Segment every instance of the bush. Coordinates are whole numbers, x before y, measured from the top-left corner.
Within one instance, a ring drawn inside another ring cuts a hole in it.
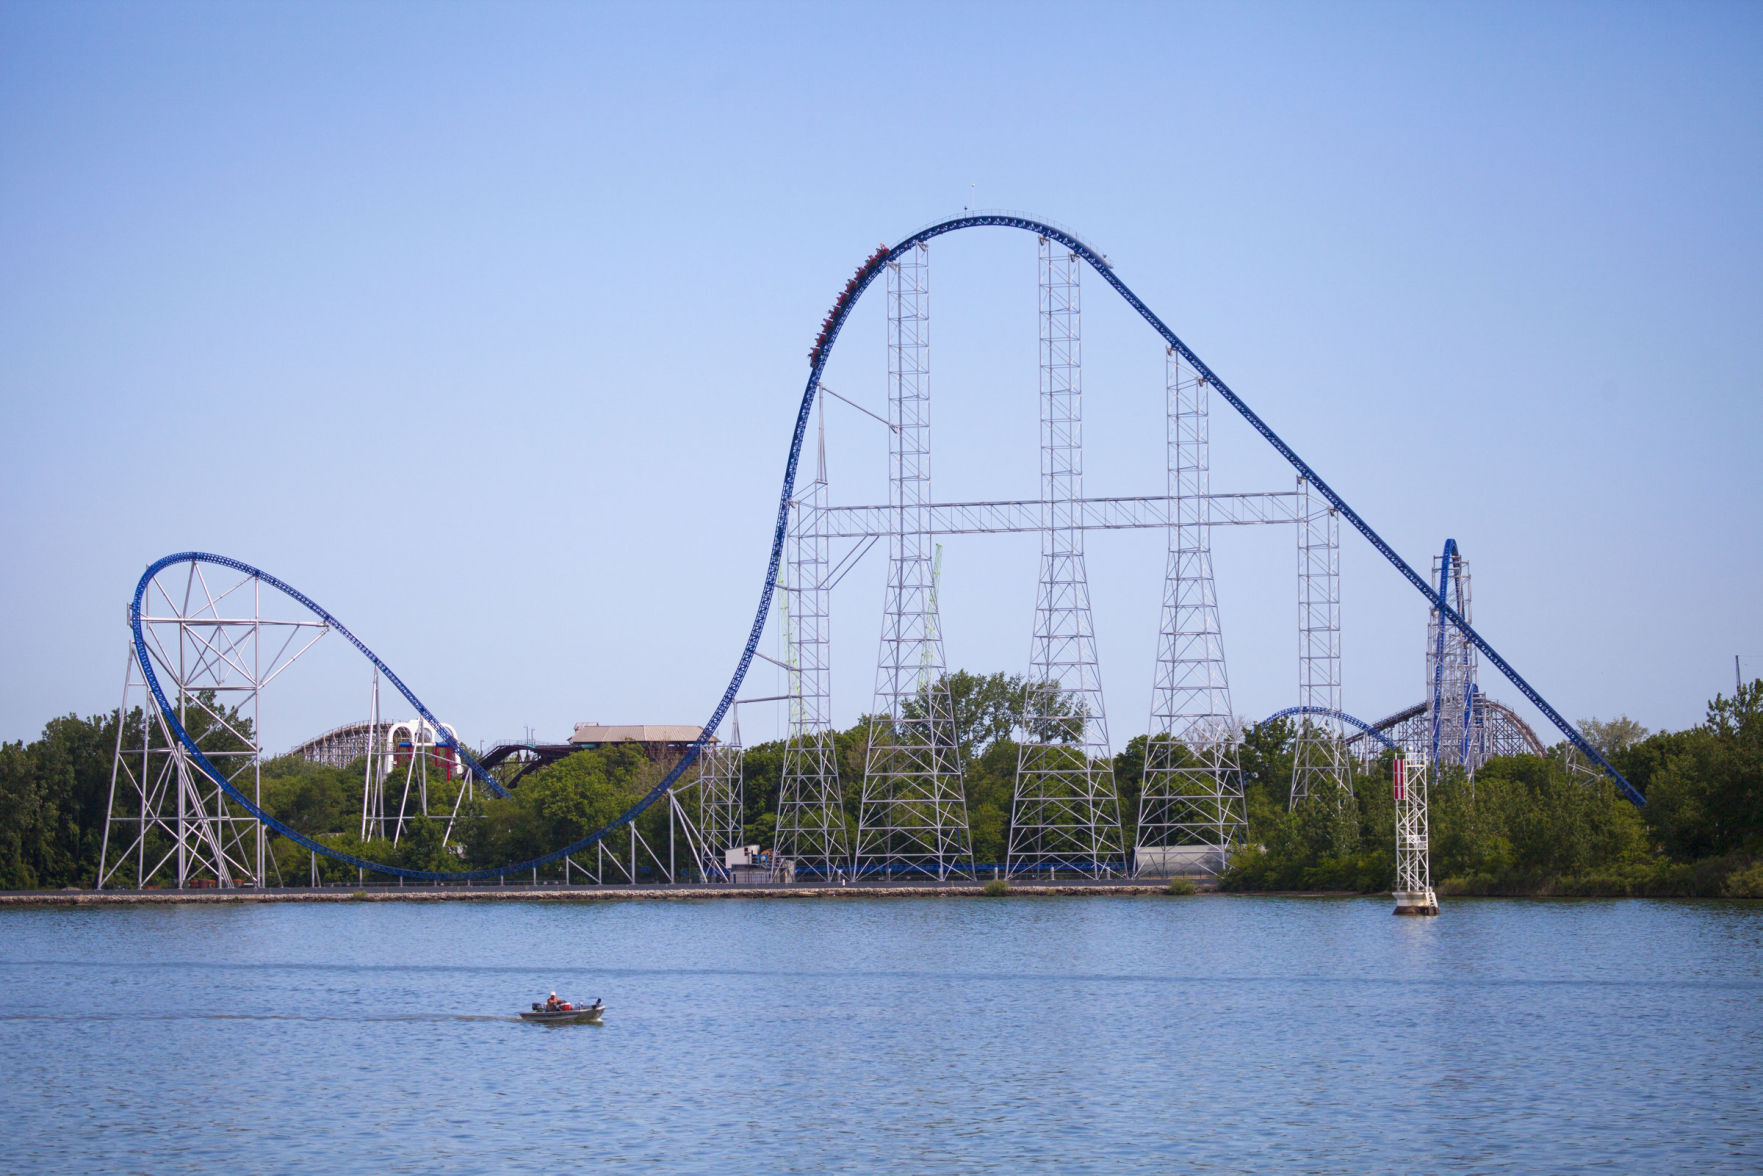
[[[1175,877],[1170,879],[1165,888],[1165,894],[1173,896],[1190,896],[1197,893],[1197,887],[1193,880],[1183,877]]]
[[[1010,894],[1010,886],[1006,880],[999,878],[988,881],[983,888],[983,894],[988,897],[998,897]]]
[[[1748,869],[1734,872],[1728,876],[1722,888],[1724,896],[1734,898],[1763,898],[1763,862],[1759,862]]]

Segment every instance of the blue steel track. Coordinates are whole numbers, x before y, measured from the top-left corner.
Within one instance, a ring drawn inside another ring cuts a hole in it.
[[[658,784],[610,824],[576,842],[527,861],[467,871],[416,870],[374,862],[324,846],[259,809],[215,768],[189,737],[153,675],[140,620],[141,604],[150,578],[168,565],[191,558],[261,576],[347,634],[347,630],[307,598],[242,562],[199,552],[163,557],[142,576],[131,611],[137,658],[168,725],[196,762],[232,800],[269,827],[309,849],[350,866],[417,880],[464,881],[506,876],[546,866],[596,844],[609,833],[626,825],[667,793],[694,762],[732,706],[760,642],[779,575],[796,475],[810,417],[831,347],[862,294],[889,263],[924,242],[954,232],[983,227],[1016,228],[1059,243],[1084,260],[1372,546],[1588,759],[1599,765],[1635,805],[1645,805],[1644,797],[1435,590],[1121,280],[1105,257],[1069,232],[1032,219],[1010,214],[976,214],[946,220],[922,229],[866,262],[838,299],[810,356],[810,370],[789,447],[766,574],[751,629],[728,686],[703,727],[705,733]],[[425,718],[433,718],[415,697],[359,640],[348,634],[349,640],[378,666]],[[506,793],[460,748],[470,767],[494,792]]]
[[[1312,706],[1293,706],[1278,711],[1268,716],[1263,722],[1268,723],[1284,718],[1307,715],[1332,716],[1339,719],[1358,730],[1388,750],[1400,752],[1400,746],[1380,731],[1364,721],[1344,712],[1329,708]]]

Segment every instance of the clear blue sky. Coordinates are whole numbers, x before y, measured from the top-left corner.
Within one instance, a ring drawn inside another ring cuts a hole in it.
[[[1472,562],[1478,623],[1565,713],[1685,727],[1731,679],[1734,652],[1763,675],[1760,437],[1763,433],[1763,6],[1749,5],[628,5],[0,4],[0,540],[0,738],[31,738],[49,716],[114,707],[124,671],[124,604],[148,561],[187,547],[228,553],[275,571],[336,612],[473,743],[522,731],[561,738],[574,720],[701,722],[728,678],[752,614],[808,344],[846,276],[875,246],[967,205],[1021,209],[1076,227],[1151,305],[1416,565],[1454,535]],[[1033,495],[1037,468],[1033,240],[993,230],[933,245],[936,479],[948,499]],[[1156,493],[1161,487],[1161,346],[1091,277],[1085,316],[1091,493]],[[1295,696],[1294,550],[1287,531],[1219,533],[1218,576],[1237,710],[1259,717]],[[1424,604],[1352,536],[1344,555],[1345,706],[1370,718],[1421,697]],[[951,540],[942,590],[950,662],[979,670],[1025,668],[1034,589],[1033,538]],[[1090,568],[1115,743],[1146,728],[1162,567],[1160,535],[1096,536]],[[835,706],[843,723],[870,703],[882,566],[872,555],[835,596]],[[333,658],[266,713],[272,748],[362,713],[366,676]],[[882,500],[885,436],[860,413],[830,413],[835,502]],[[1287,489],[1292,477],[1220,403],[1214,412],[1215,489]],[[886,387],[880,298],[870,298],[834,359],[828,383],[880,408]],[[750,741],[781,729],[759,706],[744,719]],[[777,693],[765,667],[746,692]]]

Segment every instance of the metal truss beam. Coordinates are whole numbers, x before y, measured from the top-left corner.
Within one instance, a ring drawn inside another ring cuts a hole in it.
[[[1038,532],[1043,529],[1043,517],[1052,504],[1040,500],[929,504],[927,531],[934,535]],[[1178,499],[1172,495],[1164,496],[1077,499],[1071,505],[1074,515],[1071,525],[1080,530],[1163,529],[1176,525]],[[1300,495],[1292,492],[1209,494],[1203,496],[1204,516],[1190,524],[1209,526],[1293,524],[1300,522]],[[810,525],[826,538],[862,538],[890,535],[893,522],[890,506],[861,505],[824,508]]]

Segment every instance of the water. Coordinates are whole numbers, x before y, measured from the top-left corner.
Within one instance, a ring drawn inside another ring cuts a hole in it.
[[[1656,1171],[1763,1171],[1763,903],[1453,900],[1439,919],[1392,919],[1387,899],[1107,898],[906,900],[287,905],[0,910],[0,1171],[13,1172],[877,1172]],[[550,990],[608,1004],[605,1026],[539,1027],[508,1018]]]

